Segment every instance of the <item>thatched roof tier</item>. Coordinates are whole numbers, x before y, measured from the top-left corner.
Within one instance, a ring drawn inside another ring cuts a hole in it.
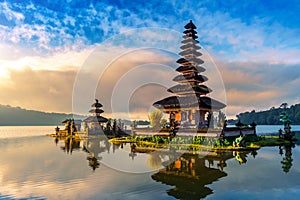
[[[100,116],[91,116],[83,120],[85,122],[94,122],[105,123],[109,120],[107,118]]]
[[[201,102],[201,104],[209,105],[213,110],[219,110],[225,108],[226,106],[225,104],[218,101],[209,97],[205,97],[207,96],[201,97],[199,95],[199,98]]]
[[[200,65],[204,63],[204,61],[198,58],[191,58],[189,59],[181,58],[176,61],[176,62],[183,65]]]
[[[90,106],[92,107],[100,107],[104,106],[100,103],[95,103]]]
[[[95,99],[95,103],[90,106],[93,107],[99,108],[103,106],[101,103],[99,103],[98,99]]]
[[[189,23],[184,26],[185,29],[196,29],[197,28],[193,23],[191,19],[189,22]]]
[[[204,72],[205,70],[206,69],[200,66],[190,66],[184,65],[179,67],[175,70],[182,73],[197,72]]]
[[[181,36],[184,38],[182,39],[186,39],[190,38],[194,39],[194,40],[198,38],[198,36],[192,33],[190,33],[186,35]]]
[[[196,85],[192,86],[189,84],[178,84],[168,89],[167,91],[173,93],[180,94],[178,95],[195,94],[195,93],[198,94],[205,95],[213,91],[205,85]]]
[[[104,112],[102,109],[96,108],[97,109],[93,109],[89,110],[89,113],[96,113],[100,114]]]
[[[180,108],[179,97],[177,96],[171,96],[169,97],[168,97],[154,103],[153,106],[160,109],[164,109],[168,108],[170,109],[174,108],[176,109]]]
[[[186,30],[182,33],[187,34],[193,33],[191,34],[198,34],[196,33],[198,32],[193,29],[189,29],[187,30]]]
[[[184,56],[191,55],[196,56],[194,57],[200,56],[203,54],[199,52],[193,49],[194,50],[185,50],[179,53],[179,55]]]
[[[203,64],[204,62],[202,59],[198,58],[189,58],[191,59],[187,59],[194,64],[199,65]]]
[[[198,44],[199,42],[199,41],[192,38],[186,38],[188,39],[183,39],[185,40],[181,41],[181,43],[186,44],[190,43],[193,44]]]
[[[176,62],[184,65],[191,65],[191,63],[187,60],[185,58],[181,58],[176,61]]]
[[[195,74],[188,73],[188,74],[181,75],[181,74],[175,77],[173,80],[174,81],[181,83],[193,82],[202,83],[208,80],[208,78],[206,76]]]
[[[197,44],[184,44],[186,45],[182,45],[180,48],[183,50],[190,49],[197,50],[201,49],[201,47],[196,45]]]
[[[227,106],[226,105],[218,101],[206,96],[201,96],[198,94],[194,94],[196,95],[182,96],[184,97],[174,96],[168,97],[154,103],[153,106],[166,112],[183,110],[187,110],[198,109],[202,110],[213,111],[222,109]]]

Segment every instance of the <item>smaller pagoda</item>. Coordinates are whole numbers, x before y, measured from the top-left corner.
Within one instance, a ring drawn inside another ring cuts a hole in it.
[[[104,112],[101,108],[104,106],[100,103],[99,103],[98,99],[95,99],[95,103],[91,105],[92,109],[88,111],[93,115],[83,120],[87,125],[89,129],[96,129],[100,127],[102,123],[106,123],[108,120],[108,119],[100,115]]]

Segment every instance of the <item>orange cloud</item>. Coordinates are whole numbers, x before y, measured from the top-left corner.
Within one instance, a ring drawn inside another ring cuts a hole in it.
[[[47,111],[66,112],[70,112],[72,108],[72,88],[74,80],[75,80],[76,72],[75,70],[63,71],[37,70],[33,70],[29,67],[25,69],[20,71],[14,70],[10,70],[10,77],[8,85],[4,84],[0,84],[0,104],[8,104],[14,106],[19,106],[28,109]]]

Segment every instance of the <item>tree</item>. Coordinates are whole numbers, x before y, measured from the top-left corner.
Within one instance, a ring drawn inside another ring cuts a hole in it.
[[[286,103],[282,103],[280,106],[280,108],[286,109],[288,106],[288,104]]]
[[[159,129],[161,124],[162,123],[160,123],[163,116],[163,112],[159,110],[153,110],[148,116],[149,122],[150,120],[150,126],[151,124],[152,128],[157,129]]]

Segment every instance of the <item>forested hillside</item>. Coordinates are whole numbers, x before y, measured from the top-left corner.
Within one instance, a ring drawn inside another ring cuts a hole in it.
[[[67,118],[72,118],[73,116],[72,114],[56,113],[48,113],[37,111],[23,109],[19,107],[12,107],[8,105],[0,105],[0,125],[5,126],[13,126],[18,125],[16,126],[27,125],[62,125],[61,122]],[[80,116],[76,115],[75,118],[82,118],[85,116]]]
[[[246,112],[238,114],[237,117],[243,123],[250,124],[248,123],[254,122],[258,124],[259,125],[273,125],[282,124],[279,119],[282,112],[286,112],[289,116],[292,122],[292,124],[300,124],[300,104],[296,104],[289,107],[288,108],[286,103],[284,103],[278,108],[273,107],[269,110],[256,112],[255,110],[254,110],[250,112]]]

